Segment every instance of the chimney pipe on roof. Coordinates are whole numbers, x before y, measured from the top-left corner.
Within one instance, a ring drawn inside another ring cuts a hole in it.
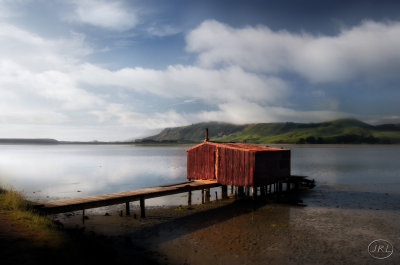
[[[206,142],[209,141],[208,132],[208,128],[205,128],[205,137],[204,141]]]

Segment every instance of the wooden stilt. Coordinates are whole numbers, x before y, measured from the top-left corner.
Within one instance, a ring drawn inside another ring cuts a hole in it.
[[[215,192],[216,202],[218,199],[218,194],[216,190]]]
[[[252,188],[252,199],[255,200],[257,196],[257,188],[258,187],[254,186]]]
[[[192,191],[188,191],[188,206],[191,206],[192,202]]]
[[[145,218],[145,201],[144,196],[140,196],[140,204],[141,214],[141,218]]]
[[[84,225],[85,221],[85,209],[82,209],[82,222]]]
[[[234,193],[234,187],[235,186],[231,185],[231,195],[235,194]]]
[[[210,202],[210,197],[211,197],[210,193],[210,189],[206,189],[205,192],[205,202],[208,203]]]
[[[205,197],[205,193],[204,189],[201,190],[202,204],[206,203],[205,202],[205,198],[203,197]]]
[[[242,186],[238,186],[238,197],[243,197],[244,195],[244,187]]]
[[[267,186],[263,185],[260,187],[261,191],[260,191],[262,199],[265,199],[266,197],[266,187]]]
[[[130,204],[128,200],[125,204],[127,205],[125,205],[126,207],[126,215],[129,216],[130,214]]]
[[[228,189],[226,185],[223,185],[221,188],[222,199],[227,199],[228,197]]]

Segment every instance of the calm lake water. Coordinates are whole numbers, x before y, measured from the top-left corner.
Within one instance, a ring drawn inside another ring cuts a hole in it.
[[[31,200],[51,200],[130,190],[147,187],[176,183],[186,181],[186,149],[190,146],[145,146],[123,145],[0,145],[0,184],[7,188],[11,187],[22,192]],[[343,186],[351,190],[390,193],[400,193],[400,146],[363,145],[357,146],[298,146],[284,146],[292,150],[292,175],[306,175],[316,180],[319,186],[329,185],[338,186]],[[169,199],[163,198],[149,200],[148,205],[156,205],[179,204],[185,203],[185,195],[176,195]]]

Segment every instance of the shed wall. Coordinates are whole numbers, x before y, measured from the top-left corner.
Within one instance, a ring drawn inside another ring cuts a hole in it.
[[[253,181],[255,160],[255,153],[247,151],[233,149],[221,147],[217,147],[217,179],[220,184],[225,185],[229,185],[248,186],[253,185]]]
[[[255,163],[254,186],[271,184],[277,182],[279,177],[283,177],[290,176],[291,165],[290,158],[290,150],[281,150],[277,151],[261,151],[256,153],[255,158]]]
[[[187,152],[187,179],[215,179],[215,157],[216,147],[212,145],[206,145],[202,145],[198,147]]]

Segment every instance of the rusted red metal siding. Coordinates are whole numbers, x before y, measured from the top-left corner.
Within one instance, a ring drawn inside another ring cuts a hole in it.
[[[255,145],[238,143],[222,143],[204,142],[187,150],[187,175],[188,179],[212,179],[216,178],[220,184],[225,185],[250,186],[257,185],[255,186],[275,183],[280,176],[290,176],[290,150],[275,148],[264,147]]]
[[[197,148],[193,149],[189,152],[187,152],[187,179],[215,179],[215,155],[216,147],[211,145],[199,145]]]
[[[250,152],[242,150],[220,147],[218,147],[217,150],[218,157],[217,162],[218,163],[217,178],[218,182],[223,185],[230,185],[247,186],[252,185],[253,181],[254,171],[254,152]]]

